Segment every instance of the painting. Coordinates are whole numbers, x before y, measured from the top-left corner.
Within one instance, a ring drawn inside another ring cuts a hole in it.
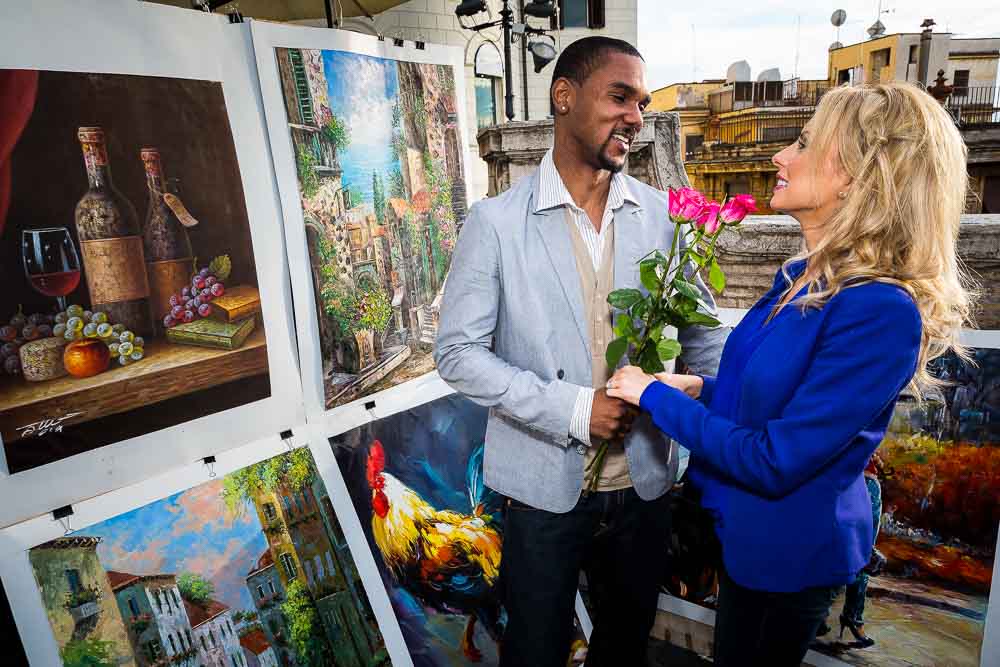
[[[871,469],[876,481],[868,483],[871,496],[881,496],[881,520],[872,567],[878,574],[869,578],[864,606],[864,630],[876,643],[863,649],[852,636],[839,637],[843,595],[835,601],[828,625],[837,631],[820,638],[817,649],[852,665],[937,665],[941,664],[979,666],[1000,521],[1000,358],[1000,348],[971,348],[971,364],[949,354],[932,362],[933,374],[945,383],[926,394],[920,402],[905,393],[898,402],[887,435],[878,450]]]
[[[392,664],[333,506],[308,448],[298,448],[33,547],[28,554],[44,607],[64,666],[126,665],[140,667],[179,665],[299,666],[338,665],[361,667]]]
[[[497,642],[505,624],[505,615],[495,590],[502,542],[502,498],[483,484],[482,459],[488,409],[453,394],[356,428],[329,440],[400,625],[415,666],[480,664],[497,665]]]
[[[278,48],[273,50],[284,103],[284,131],[290,134],[297,179],[297,192],[308,251],[308,269],[314,295],[325,409],[331,409],[433,371],[431,351],[436,336],[440,303],[457,235],[467,214],[461,124],[465,112],[456,92],[455,68],[451,65],[404,61],[340,50]]]
[[[0,87],[12,92],[2,103],[11,106],[0,129],[0,273],[5,288],[0,292],[0,431],[10,472],[18,472],[270,397],[271,389],[259,283],[242,180],[222,84],[211,80],[48,70],[0,69]]]

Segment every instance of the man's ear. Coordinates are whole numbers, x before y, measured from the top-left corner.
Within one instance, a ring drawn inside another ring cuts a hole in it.
[[[552,102],[554,106],[554,115],[558,116],[567,113],[573,108],[576,98],[576,87],[568,78],[562,77],[556,80],[552,85],[551,94]]]

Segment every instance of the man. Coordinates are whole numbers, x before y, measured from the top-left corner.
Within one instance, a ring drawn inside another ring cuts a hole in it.
[[[642,56],[628,42],[592,36],[568,45],[557,61],[550,90],[556,140],[537,171],[500,196],[473,205],[457,246],[444,297],[435,356],[441,378],[473,401],[490,407],[484,466],[487,485],[508,497],[500,580],[509,618],[500,653],[502,667],[562,667],[568,654],[576,588],[581,568],[585,569],[595,614],[587,665],[642,665],[654,617],[669,522],[665,493],[675,480],[677,450],[643,417],[606,395],[605,384],[611,373],[604,360],[606,344],[614,337],[607,295],[614,288],[641,287],[637,262],[654,248],[668,248],[673,234],[665,194],[621,173],[631,145],[643,125],[642,113],[649,101]],[[722,331],[691,329],[680,332],[686,364],[695,371],[715,373],[724,335]],[[613,443],[595,492],[583,494],[585,470],[602,440]],[[701,285],[706,303],[712,298]]]

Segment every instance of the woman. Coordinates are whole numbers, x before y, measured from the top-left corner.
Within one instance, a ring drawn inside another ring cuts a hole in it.
[[[609,381],[609,393],[640,406],[664,432],[692,451],[690,477],[702,492],[702,505],[713,514],[723,554],[715,639],[716,665],[798,665],[828,612],[837,589],[853,581],[868,561],[873,541],[872,509],[862,472],[883,436],[899,392],[910,383],[917,389],[933,384],[926,363],[950,348],[965,355],[957,337],[968,316],[971,298],[955,252],[967,181],[964,144],[949,115],[928,95],[912,85],[892,84],[836,88],[826,94],[797,141],[772,158],[778,170],[771,206],[794,217],[801,226],[806,248],[782,266],[771,290],[754,305],[728,338],[717,378],[668,374],[649,376],[633,366],[622,369]]]

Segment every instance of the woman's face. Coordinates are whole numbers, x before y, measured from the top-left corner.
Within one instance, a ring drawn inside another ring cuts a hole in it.
[[[775,155],[771,161],[778,167],[777,181],[770,203],[772,208],[792,216],[804,224],[809,223],[812,227],[821,226],[833,215],[842,200],[839,193],[845,193],[850,182],[831,149],[830,154],[823,156],[816,155],[809,145],[810,129],[807,125],[796,141]]]

